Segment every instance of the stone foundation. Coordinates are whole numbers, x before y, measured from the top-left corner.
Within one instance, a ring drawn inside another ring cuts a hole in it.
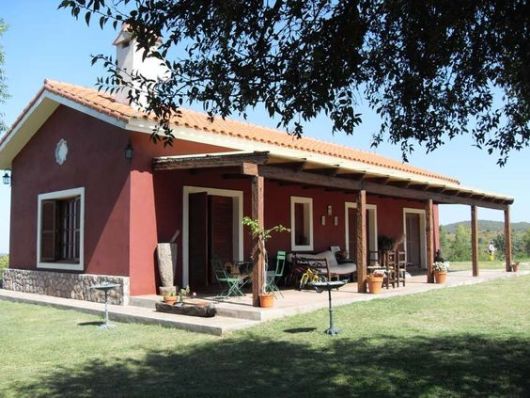
[[[34,270],[6,269],[3,275],[3,288],[9,290],[32,293],[90,301],[99,302],[104,303],[104,293],[95,289],[91,289],[92,286],[103,283],[109,283],[121,285],[109,291],[109,303],[120,305],[128,305],[130,293],[129,282],[129,277],[86,274],[68,273]]]

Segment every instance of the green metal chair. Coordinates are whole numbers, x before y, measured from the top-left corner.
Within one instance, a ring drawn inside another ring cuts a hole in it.
[[[229,274],[219,258],[213,258],[212,262],[214,269],[215,276],[220,285],[226,288],[217,297],[222,299],[234,296],[243,296],[244,294],[241,289],[245,281],[240,277],[236,275],[231,275]]]
[[[266,277],[266,292],[278,292],[283,298],[283,295],[277,285],[276,280],[282,277],[284,272],[286,259],[286,251],[278,251],[276,257],[276,266],[274,270],[267,270]]]

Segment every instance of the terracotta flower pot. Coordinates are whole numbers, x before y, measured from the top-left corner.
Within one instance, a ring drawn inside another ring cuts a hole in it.
[[[368,291],[373,294],[375,294],[380,293],[382,286],[384,277],[382,276],[368,276],[367,281]]]
[[[514,272],[518,272],[519,270],[519,262],[517,262],[511,265],[513,273]]]
[[[265,308],[270,308],[273,306],[274,300],[274,295],[270,293],[265,293],[267,294],[261,294],[259,295],[260,307]]]
[[[435,280],[437,284],[443,284],[446,282],[447,272],[441,271],[435,271],[434,274]]]
[[[164,303],[172,305],[176,303],[177,299],[177,296],[163,296],[163,301]]]

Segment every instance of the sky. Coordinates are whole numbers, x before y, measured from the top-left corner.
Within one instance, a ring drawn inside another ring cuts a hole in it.
[[[96,23],[87,28],[82,18],[77,22],[66,10],[56,10],[60,0],[0,0],[0,16],[9,26],[8,30],[0,40],[5,56],[4,68],[10,97],[0,108],[7,125],[11,125],[24,108],[43,85],[43,81],[47,78],[90,87],[94,87],[97,77],[105,75],[99,65],[91,66],[91,54],[115,54],[112,42],[117,34],[110,26],[102,31]],[[418,147],[408,160],[411,164],[459,179],[463,185],[508,195],[515,198],[511,213],[512,221],[530,221],[530,174],[528,170],[530,149],[512,153],[507,165],[501,168],[496,164],[497,158],[473,146],[469,137],[458,137],[432,153],[426,154],[424,148]],[[363,118],[363,123],[352,136],[331,133],[331,124],[325,115],[305,124],[306,135],[340,144],[351,146],[401,160],[400,148],[384,142],[374,151],[370,146],[372,134],[379,129],[380,119],[361,103],[359,110]],[[8,252],[9,234],[10,188],[0,183],[0,253]],[[440,223],[444,224],[471,219],[469,206],[443,205],[440,209]],[[247,121],[275,128],[275,124],[261,108],[248,112]],[[503,212],[479,208],[479,219],[503,220]],[[200,106],[196,105],[192,108],[200,110]]]

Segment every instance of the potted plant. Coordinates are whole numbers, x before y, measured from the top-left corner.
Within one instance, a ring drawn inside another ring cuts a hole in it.
[[[171,290],[169,291],[163,295],[163,301],[164,303],[172,305],[176,303],[177,299],[176,290]]]
[[[512,271],[513,272],[518,272],[519,270],[520,262],[516,262],[511,265]]]
[[[382,270],[375,270],[374,272],[368,275],[366,279],[369,293],[376,294],[380,292],[381,290],[385,274]]]
[[[252,236],[256,241],[256,244],[253,249],[252,254],[253,259],[257,259],[261,256],[263,259],[262,263],[263,269],[263,283],[260,287],[259,299],[260,303],[260,307],[267,308],[273,306],[273,293],[266,291],[267,253],[265,245],[266,241],[270,238],[273,232],[288,232],[291,230],[279,224],[269,229],[264,229],[257,220],[248,217],[244,217],[242,223],[250,229]]]
[[[445,261],[434,261],[433,266],[434,278],[437,284],[442,284],[446,282],[446,280],[447,272],[449,268],[449,263]]]

